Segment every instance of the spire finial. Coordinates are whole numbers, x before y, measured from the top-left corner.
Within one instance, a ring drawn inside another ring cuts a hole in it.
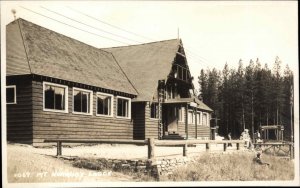
[[[10,11],[12,12],[14,16],[14,20],[16,20],[16,11],[17,10],[13,9]]]

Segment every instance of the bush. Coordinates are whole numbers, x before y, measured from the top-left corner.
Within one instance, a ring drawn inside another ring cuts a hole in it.
[[[253,159],[256,155],[253,153],[246,153],[224,154],[214,154],[204,154],[194,163],[183,166],[176,169],[173,174],[168,177],[168,180],[177,181],[240,181],[263,180],[290,180],[294,179],[294,165],[292,161],[280,159],[280,158],[273,156],[263,155],[262,160],[270,164],[269,166],[256,163]]]

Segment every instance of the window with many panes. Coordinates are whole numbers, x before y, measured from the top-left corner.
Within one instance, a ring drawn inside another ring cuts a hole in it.
[[[188,111],[188,123],[190,124],[194,124],[195,121],[193,120],[195,119],[193,111]]]
[[[178,121],[180,122],[184,122],[184,107],[180,107],[179,109],[179,113],[178,116],[179,114]]]
[[[44,110],[47,111],[52,111],[67,112],[68,110],[68,104],[67,97],[68,93],[67,88],[69,87],[62,85],[44,82],[43,85],[43,89],[44,101],[43,106],[44,104]]]
[[[117,117],[127,118],[131,118],[131,100],[130,98],[120,97],[118,95],[117,100]]]
[[[11,86],[6,86],[6,103],[9,104],[16,104],[16,86],[14,85],[9,85]]]
[[[87,114],[92,114],[92,94],[93,92],[89,90],[86,90],[78,88],[73,88],[73,111],[74,113]]]
[[[197,125],[201,125],[201,112],[197,112]]]
[[[151,117],[150,115],[151,118],[158,119],[158,103],[152,103],[151,106]]]
[[[102,93],[97,93],[97,115],[106,116],[113,116],[113,95]]]
[[[203,113],[203,120],[202,121],[204,126],[207,126],[208,124],[207,125],[208,119],[207,113]]]

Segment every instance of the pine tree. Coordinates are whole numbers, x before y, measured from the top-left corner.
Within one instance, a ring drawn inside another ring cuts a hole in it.
[[[229,97],[230,95],[229,90],[230,92],[229,85],[229,68],[227,62],[226,62],[222,72],[222,83],[219,88],[220,88],[219,97],[220,105],[222,108],[220,111],[220,128],[221,134],[225,134],[228,132],[229,126],[229,113],[230,115],[229,108]]]
[[[241,59],[240,58],[238,69],[236,75],[236,86],[237,84],[236,97],[237,101],[236,106],[237,115],[236,119],[238,123],[238,134],[240,134],[245,128],[245,106],[244,102],[245,88],[245,84],[244,73],[245,71],[243,67],[243,63]]]
[[[282,114],[283,118],[283,122],[285,126],[285,137],[289,139],[287,140],[293,141],[293,118],[294,106],[293,104],[294,100],[293,96],[294,91],[293,84],[293,72],[290,70],[288,65],[286,65],[286,67],[284,71],[283,85],[284,97],[283,112]]]
[[[207,100],[207,88],[208,80],[207,75],[203,69],[201,69],[200,74],[200,76],[198,78],[198,82],[200,87],[199,92],[200,93],[198,98],[201,100],[205,103]]]
[[[245,125],[250,129],[249,133],[250,131],[253,137],[254,133],[254,93],[254,63],[252,59],[251,59],[248,66],[246,67],[245,76],[245,109],[246,115],[247,113],[246,120],[247,124]],[[248,123],[248,127],[247,125]]]
[[[229,68],[227,62],[225,65],[221,73],[214,69],[205,71],[201,70],[199,78],[200,90],[199,97],[214,110],[214,116],[220,119],[219,123],[219,133],[222,135],[227,135],[229,131],[236,139],[245,128],[249,129],[252,137],[256,129],[257,131],[261,125],[284,124],[286,131],[286,138],[291,139],[293,120],[293,80],[293,74],[287,65],[283,77],[281,73],[281,61],[277,56],[272,71],[268,68],[267,64],[262,68],[261,63],[258,58],[255,63],[251,59],[248,65],[244,69],[242,60],[239,61],[239,65],[237,70]]]
[[[283,93],[282,86],[281,67],[281,61],[277,55],[274,65],[273,70],[273,84],[274,88],[273,92],[274,96],[274,102],[273,106],[275,111],[273,112],[275,117],[276,118],[274,123],[277,125],[281,124],[281,116],[280,114],[282,109],[283,103]]]

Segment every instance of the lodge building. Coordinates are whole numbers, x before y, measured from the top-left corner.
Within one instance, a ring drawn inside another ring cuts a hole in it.
[[[27,143],[35,145],[43,145],[45,139],[63,138],[90,139],[144,139],[152,137],[159,139],[210,139],[210,121],[212,110],[195,96],[193,92],[194,88],[182,41],[177,39],[128,46],[99,49],[32,23],[20,18],[6,25],[6,55],[7,127],[7,139],[11,142]]]

